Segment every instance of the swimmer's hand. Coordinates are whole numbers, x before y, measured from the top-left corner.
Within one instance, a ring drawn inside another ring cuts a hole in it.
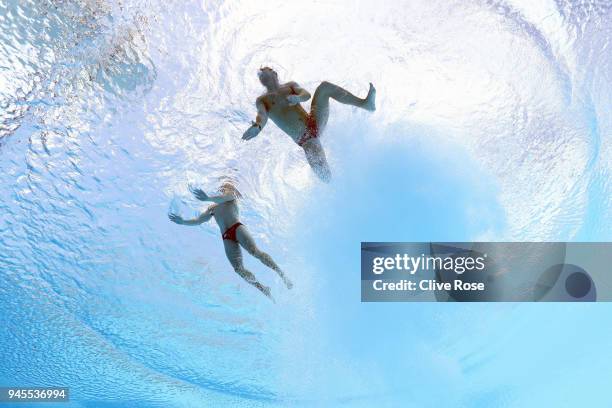
[[[254,122],[252,122],[252,124],[250,128],[245,131],[242,137],[243,140],[249,140],[257,136],[261,131],[261,127]]]
[[[206,192],[199,188],[195,188],[191,186],[189,186],[189,188],[191,192],[198,200],[203,201],[209,201],[209,197]]]
[[[171,221],[177,224],[183,224],[184,220],[178,215],[174,213],[169,213],[168,216]]]
[[[302,99],[303,98],[299,95],[297,95],[291,94],[287,96],[286,99],[289,105],[292,106],[296,105],[300,103]]]

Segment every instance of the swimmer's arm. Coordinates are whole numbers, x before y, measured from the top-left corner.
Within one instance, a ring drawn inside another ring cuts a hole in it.
[[[255,121],[253,121],[251,127],[246,131],[244,133],[242,137],[243,140],[249,140],[257,136],[261,131],[266,124],[268,119],[268,115],[266,106],[263,97],[258,97],[256,101],[257,115]]]
[[[236,199],[236,196],[232,194],[228,194],[216,196],[210,196],[205,192],[201,189],[189,186],[190,190],[197,199],[201,201],[210,201],[219,204],[230,201]]]
[[[290,102],[294,101],[297,103],[306,101],[311,98],[310,93],[303,88],[299,86],[296,82],[290,82],[287,84],[292,92],[293,93],[287,97]]]
[[[186,225],[190,226],[199,225],[210,220],[213,215],[213,210],[211,205],[206,211],[201,214],[197,218],[191,219],[184,219],[178,215],[173,213],[168,214],[170,220],[178,224],[182,225]]]
[[[257,114],[256,118],[254,122],[254,125],[258,126],[261,131],[266,124],[268,119],[268,115],[266,105],[264,100],[262,97],[258,97],[256,101]]]

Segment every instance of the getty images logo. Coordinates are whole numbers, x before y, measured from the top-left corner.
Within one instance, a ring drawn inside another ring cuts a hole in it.
[[[418,271],[437,270],[453,271],[460,275],[467,271],[481,271],[485,269],[485,260],[488,254],[482,254],[482,256],[449,256],[445,257],[437,256],[426,256],[424,253],[419,256],[413,256],[406,254],[397,254],[393,257],[375,257],[372,261],[372,272],[377,275],[383,274],[385,271],[394,270],[404,271],[412,275]]]
[[[451,302],[565,302],[612,301],[612,276],[609,272],[612,261],[612,242],[578,242],[574,243],[560,242],[361,242],[361,298],[363,302],[420,302],[424,301]]]

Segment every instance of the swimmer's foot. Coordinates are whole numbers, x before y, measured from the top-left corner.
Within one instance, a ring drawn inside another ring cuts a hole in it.
[[[261,285],[261,287],[259,288],[263,294],[267,296],[272,302],[276,303],[274,298],[272,297],[270,288],[266,286]]]
[[[370,86],[368,94],[365,100],[363,108],[367,110],[372,112],[376,110],[376,90],[372,83],[370,83]]]
[[[293,285],[293,283],[285,276],[282,277],[282,278],[287,288],[288,289],[292,289]]]

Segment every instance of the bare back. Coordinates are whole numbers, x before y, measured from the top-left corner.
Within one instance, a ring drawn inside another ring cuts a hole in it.
[[[209,210],[212,210],[212,214],[220,229],[223,234],[226,230],[230,227],[239,221],[239,210],[236,199],[218,204],[214,204],[209,207]]]
[[[257,99],[258,102],[263,102],[269,117],[277,126],[291,137],[297,142],[304,133],[306,128],[306,122],[308,114],[300,104],[290,105],[287,100],[287,96],[296,94],[291,82],[280,86],[276,91],[264,94]]]

